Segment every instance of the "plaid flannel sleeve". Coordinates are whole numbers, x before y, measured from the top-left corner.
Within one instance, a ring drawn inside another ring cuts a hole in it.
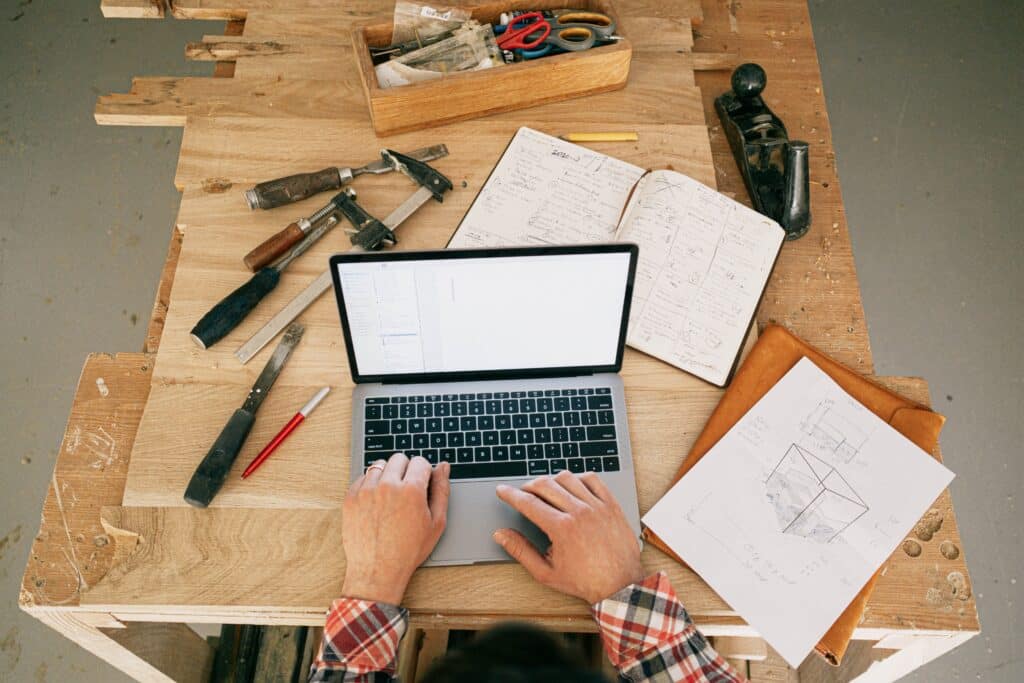
[[[351,598],[342,598],[333,602],[327,616],[320,652],[312,665],[309,677],[309,682],[358,683],[383,683],[394,680],[398,648],[408,626],[408,611],[400,606]]]
[[[665,573],[659,572],[638,583],[626,587],[610,597],[592,606],[593,615],[600,628],[604,648],[611,662],[618,670],[623,680],[634,682],[670,683],[729,683],[745,680],[719,656],[693,624],[688,614],[675,594]]]

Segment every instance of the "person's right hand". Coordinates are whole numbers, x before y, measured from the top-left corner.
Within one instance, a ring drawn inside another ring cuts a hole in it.
[[[544,556],[520,533],[512,529],[498,529],[493,538],[539,582],[556,590],[584,599],[590,604],[599,602],[626,586],[643,580],[645,575],[640,559],[640,544],[613,495],[598,475],[590,472],[579,476],[564,470],[553,477],[543,477],[530,481],[519,489],[504,485],[497,486],[498,497],[522,514],[545,532],[552,544]]]

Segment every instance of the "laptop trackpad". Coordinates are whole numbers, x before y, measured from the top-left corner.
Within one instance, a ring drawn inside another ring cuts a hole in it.
[[[449,505],[447,527],[439,543],[424,566],[444,564],[471,564],[483,562],[510,561],[509,557],[492,538],[493,532],[500,528],[513,528],[522,532],[543,554],[549,545],[547,537],[527,519],[497,498],[495,490],[498,483],[514,486],[519,486],[529,480],[517,480],[469,482],[453,482]]]

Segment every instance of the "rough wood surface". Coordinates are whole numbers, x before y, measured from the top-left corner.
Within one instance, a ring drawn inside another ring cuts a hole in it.
[[[158,19],[164,17],[167,3],[163,0],[101,0],[100,5],[101,12],[105,18],[131,18]]]

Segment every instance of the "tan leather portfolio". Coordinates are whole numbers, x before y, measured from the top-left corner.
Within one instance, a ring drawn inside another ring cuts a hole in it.
[[[926,407],[905,399],[824,355],[780,326],[773,325],[766,328],[741,367],[675,476],[673,483],[685,475],[738,420],[804,356],[809,358],[853,397],[921,448],[933,455],[945,418]],[[838,665],[863,614],[869,597],[879,576],[877,571],[818,644],[815,650],[832,664]],[[646,527],[643,532],[645,539],[675,558],[680,559],[654,534]]]

